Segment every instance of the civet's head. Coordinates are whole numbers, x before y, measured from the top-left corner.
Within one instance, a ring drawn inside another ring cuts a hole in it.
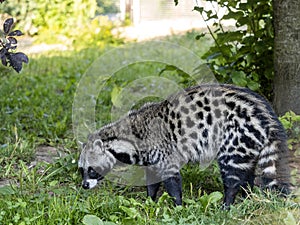
[[[82,146],[83,147],[78,163],[79,170],[81,173],[83,179],[82,184],[83,189],[90,189],[95,187],[99,181],[103,179],[106,174],[112,169],[116,162],[116,160],[113,155],[109,152],[107,148],[100,139],[96,139],[93,135],[90,135],[87,143]]]

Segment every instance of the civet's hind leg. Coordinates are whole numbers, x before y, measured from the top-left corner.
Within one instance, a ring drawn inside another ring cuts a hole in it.
[[[164,181],[164,185],[167,192],[170,196],[175,198],[174,200],[176,205],[182,205],[182,178],[179,172],[175,174],[173,175],[175,176],[170,177]]]

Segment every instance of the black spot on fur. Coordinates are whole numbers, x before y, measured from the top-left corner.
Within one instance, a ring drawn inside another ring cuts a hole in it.
[[[199,99],[196,103],[198,106],[199,107],[203,107],[203,104]]]
[[[235,148],[231,146],[231,147],[228,148],[228,152],[231,153],[235,150]]]
[[[207,105],[208,105],[210,101],[209,100],[206,96],[204,99],[204,103]]]
[[[244,154],[248,153],[245,151],[247,150],[242,147],[238,147],[237,150],[239,152]]]
[[[233,92],[228,92],[230,93],[227,93],[226,92],[225,97],[231,97],[235,95],[237,93]]]
[[[109,153],[110,151],[111,153],[115,158],[121,162],[125,163],[126,164],[131,164],[133,163],[130,158],[130,155],[126,153],[121,153],[123,152],[118,153],[112,149],[108,149]]]
[[[238,117],[245,119],[245,121],[249,122],[251,120],[249,116],[248,117],[247,112],[245,108],[241,109],[241,108],[242,107],[238,106],[237,105],[236,110]]]
[[[237,146],[238,144],[238,137],[235,137],[232,143],[233,143],[234,146]]]
[[[240,139],[241,142],[245,144],[247,148],[252,149],[254,149],[256,144],[256,142],[249,137],[245,135],[243,135]]]
[[[228,101],[225,101],[225,105],[231,110],[233,110],[234,109],[236,105],[235,102],[231,101],[227,102]]]
[[[212,125],[212,118],[211,114],[208,114],[207,117],[207,123],[208,125]]]
[[[209,137],[208,136],[208,130],[206,129],[204,129],[202,133],[202,136],[205,138]]]
[[[179,130],[182,126],[181,120],[178,120],[177,123],[177,127]]]
[[[171,121],[169,121],[169,123],[171,131],[172,137],[175,142],[177,142],[177,138],[175,132],[175,128],[176,128],[174,123]]]
[[[167,123],[168,123],[169,119],[169,118],[166,114],[164,117],[164,122]]]
[[[197,127],[198,129],[202,129],[205,125],[203,123],[199,123]]]
[[[204,116],[203,117],[203,112],[201,111],[197,113],[198,119],[203,120]]]
[[[239,100],[248,103],[246,104],[253,106],[251,105],[255,105],[255,102],[254,102],[247,97],[243,95],[239,95],[237,94],[233,97]]]
[[[173,111],[171,111],[170,115],[172,119],[175,119],[175,112]]]
[[[204,109],[204,110],[208,112],[212,109],[208,106],[205,106]]]
[[[263,140],[263,139],[260,132],[256,129],[255,128],[252,124],[246,124],[244,125],[247,130],[254,135],[256,139],[260,142],[264,141]]]
[[[203,97],[205,94],[205,92],[200,92],[199,95],[199,97]]]

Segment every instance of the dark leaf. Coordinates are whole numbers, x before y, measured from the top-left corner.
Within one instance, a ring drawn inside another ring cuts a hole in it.
[[[7,35],[10,36],[21,36],[24,34],[19,30],[15,30],[11,32]]]
[[[23,53],[19,52],[17,53],[9,53],[8,57],[7,57],[9,61],[10,64],[15,71],[19,73],[22,69],[22,63],[25,62],[23,63],[28,63],[28,57]]]
[[[10,37],[6,38],[10,41],[9,42],[13,45],[17,44],[17,42],[16,38],[12,37]]]
[[[5,34],[8,34],[10,31],[12,27],[14,22],[13,18],[10,18],[6,19],[3,25],[3,30]]]
[[[27,54],[26,56],[25,54],[21,52],[16,52],[18,53],[13,53],[15,59],[16,59],[27,64],[29,61],[28,56],[27,58]]]
[[[22,69],[22,61],[17,60],[14,56],[14,53],[10,53],[7,58],[8,58],[10,66],[17,72],[19,73]]]
[[[174,0],[175,6],[177,6],[179,2],[177,1],[179,0]]]

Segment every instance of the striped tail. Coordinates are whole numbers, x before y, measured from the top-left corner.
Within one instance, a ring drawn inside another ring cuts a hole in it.
[[[278,139],[273,141],[268,144],[270,145],[265,146],[260,153],[258,161],[258,165],[261,171],[261,182],[263,187],[269,189],[274,189],[278,191],[284,195],[288,195],[291,190],[290,178],[289,157],[289,152],[286,141],[286,137],[282,140]]]

